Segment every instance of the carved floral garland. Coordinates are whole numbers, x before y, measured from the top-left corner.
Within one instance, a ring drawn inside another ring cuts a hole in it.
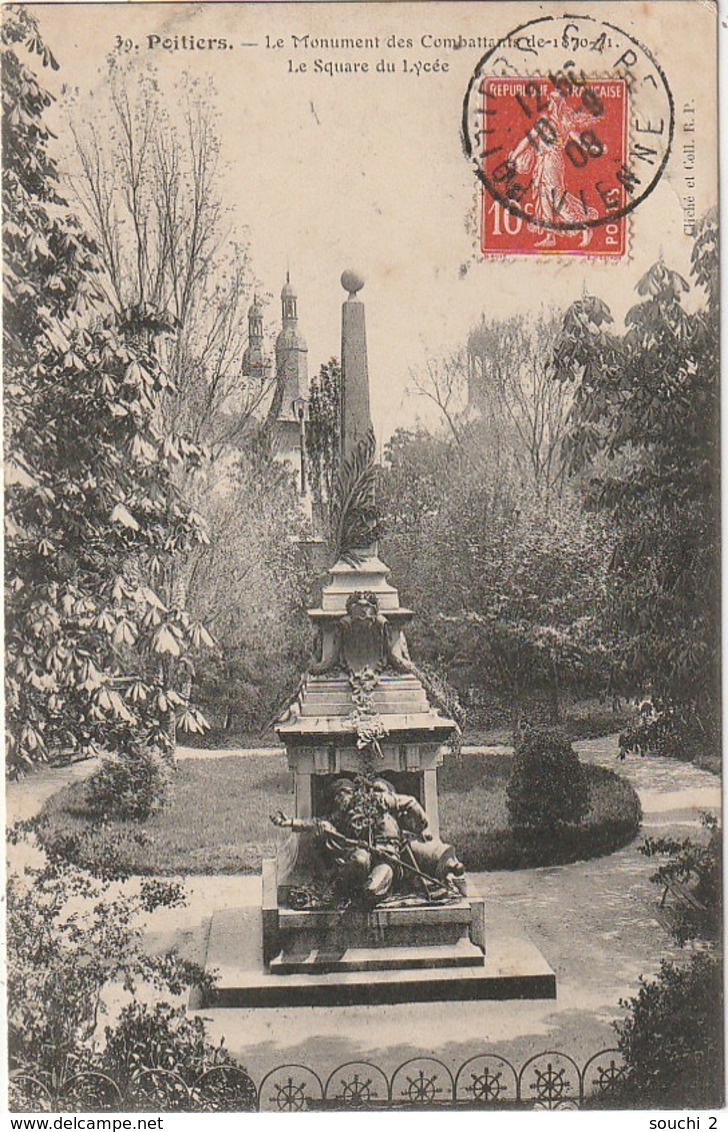
[[[354,707],[349,720],[357,735],[357,749],[363,753],[366,770],[375,768],[374,758],[383,759],[383,753],[379,741],[388,734],[383,720],[374,706],[374,692],[379,683],[379,674],[373,669],[367,666],[359,671],[350,673],[349,680],[352,691],[352,700]]]
[[[383,721],[374,704],[374,692],[379,683],[379,674],[368,666],[359,671],[349,673],[349,680],[354,707],[349,720],[357,736],[357,749],[361,752],[362,767],[355,779],[350,818],[359,835],[369,840],[380,811],[380,805],[372,788],[376,773],[377,761],[384,757],[380,742],[388,733]]]

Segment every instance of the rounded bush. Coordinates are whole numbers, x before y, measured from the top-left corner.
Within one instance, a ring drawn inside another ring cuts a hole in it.
[[[512,770],[507,789],[507,807],[511,826],[515,832],[540,835],[559,833],[564,826],[579,825],[589,812],[589,791],[586,773],[567,737],[557,730],[524,728],[517,743]]]
[[[156,748],[141,748],[126,755],[106,755],[99,769],[84,783],[84,801],[87,812],[95,817],[103,819],[128,819],[142,821],[162,808],[167,799],[171,782],[171,767]]]

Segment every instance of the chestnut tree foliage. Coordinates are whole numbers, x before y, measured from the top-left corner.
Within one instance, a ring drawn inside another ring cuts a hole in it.
[[[719,619],[718,596],[718,468],[718,243],[716,215],[707,215],[699,226],[692,256],[692,274],[702,296],[691,294],[690,283],[660,259],[637,285],[639,300],[626,316],[626,333],[615,334],[609,309],[598,299],[587,295],[567,310],[556,355],[558,377],[574,386],[571,432],[566,443],[571,470],[592,473],[587,502],[613,525],[616,541],[610,563],[609,620],[616,642],[616,660],[625,683],[652,692],[655,712],[625,738],[625,747],[678,749],[696,737],[702,744],[716,735],[718,694]]]
[[[52,100],[32,70],[33,53],[48,65],[57,66],[41,39],[33,16],[24,7],[7,7],[2,30],[5,440],[9,469],[6,497],[6,706],[9,770],[14,774],[65,752],[87,753],[101,747],[131,756],[146,744],[170,751],[176,724],[201,727],[199,716],[173,685],[173,667],[208,640],[205,628],[193,622],[165,585],[178,556],[206,538],[202,522],[175,489],[174,467],[200,459],[198,446],[161,429],[159,404],[171,381],[159,360],[156,340],[166,330],[165,320],[146,311],[113,312],[100,287],[97,248],[61,195],[45,114]]]

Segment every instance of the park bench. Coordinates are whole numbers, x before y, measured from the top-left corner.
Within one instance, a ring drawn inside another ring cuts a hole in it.
[[[709,915],[709,910],[695,895],[694,891],[683,881],[671,877],[665,883],[664,891],[658,907],[662,915],[658,914],[659,921],[670,931],[672,924],[672,918],[669,908],[666,904],[668,896],[672,896],[675,905],[689,911],[705,924]]]
[[[660,902],[660,907],[664,908],[668,894],[674,896],[677,902],[698,912],[706,914],[708,910],[706,906],[697,898],[692,890],[683,882],[673,878],[666,882],[662,898]]]

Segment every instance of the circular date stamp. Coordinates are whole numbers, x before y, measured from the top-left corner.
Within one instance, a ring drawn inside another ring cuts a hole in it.
[[[544,17],[527,22],[501,39],[478,63],[464,99],[462,124],[463,146],[482,185],[481,248],[484,253],[525,254],[550,253],[618,257],[626,252],[626,218],[654,189],[667,166],[674,130],[674,102],[666,76],[652,53],[632,36],[613,24],[587,16]]]

